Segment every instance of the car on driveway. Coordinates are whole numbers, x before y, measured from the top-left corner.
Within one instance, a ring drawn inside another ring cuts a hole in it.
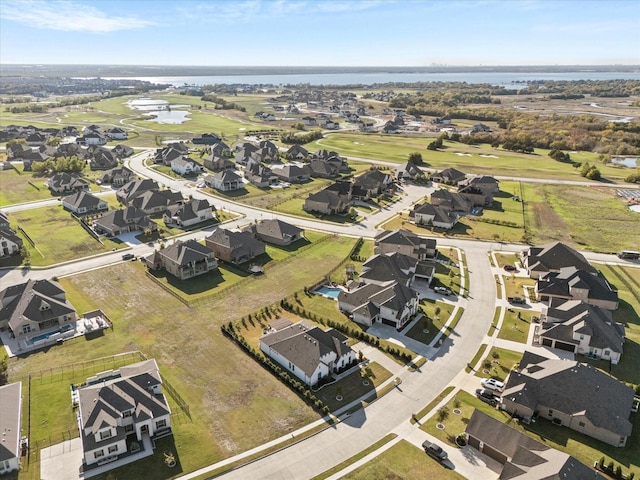
[[[494,407],[498,405],[498,398],[494,395],[493,391],[486,389],[477,389],[475,393],[477,398],[486,403]]]
[[[446,296],[450,295],[452,293],[451,290],[445,287],[439,287],[439,286],[433,288],[434,292],[439,293]]]
[[[512,304],[526,304],[526,300],[524,298],[520,297],[508,297],[508,302]]]
[[[422,445],[425,452],[431,457],[441,462],[447,460],[448,454],[438,445],[427,440]]]
[[[498,380],[491,378],[486,378],[481,380],[481,385],[487,389],[493,390],[496,391],[502,391],[504,388],[504,383]]]
[[[503,266],[504,270],[508,272],[516,272],[517,270],[517,268],[513,265],[508,264]]]

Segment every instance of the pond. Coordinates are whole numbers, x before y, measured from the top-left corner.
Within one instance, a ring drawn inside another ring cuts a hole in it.
[[[611,159],[611,163],[622,166],[631,168],[635,168],[639,165],[637,164],[638,158],[636,157],[614,157]]]
[[[192,120],[188,116],[190,112],[177,110],[159,110],[153,112],[145,113],[144,115],[152,117],[148,120],[154,122],[161,124],[181,124],[187,121]]]

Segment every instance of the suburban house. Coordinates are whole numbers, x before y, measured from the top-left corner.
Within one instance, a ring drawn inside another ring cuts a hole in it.
[[[279,162],[279,151],[276,145],[272,141],[267,140],[260,141],[256,150],[252,152],[252,158],[259,162],[270,163]]]
[[[100,182],[103,184],[110,184],[114,187],[120,187],[129,182],[135,178],[135,174],[131,170],[126,167],[122,166],[111,169],[103,173],[100,177]]]
[[[300,166],[292,164],[287,164],[280,167],[276,167],[272,168],[272,173],[277,176],[281,180],[286,182],[295,183],[301,183],[310,180],[311,176],[311,172],[310,168],[306,165]]]
[[[346,200],[336,192],[325,189],[319,192],[311,194],[308,197],[305,201],[303,207],[304,210],[310,212],[316,212],[329,215],[346,213],[351,204],[350,201]]]
[[[180,192],[174,192],[170,190],[160,190],[156,191],[150,190],[142,193],[128,202],[129,205],[137,208],[150,215],[163,212],[169,207],[183,204],[184,200]]]
[[[336,178],[339,174],[339,167],[332,163],[318,159],[314,159],[309,163],[309,167],[311,171],[310,176],[316,178]]]
[[[466,181],[466,175],[462,172],[454,168],[448,168],[441,171],[442,172],[437,172],[431,175],[431,178],[434,182],[447,184],[450,185],[458,185],[458,183]]]
[[[182,176],[203,173],[205,170],[203,166],[194,160],[188,157],[185,156],[173,159],[170,164],[172,171]]]
[[[9,159],[16,160],[20,160],[25,158],[32,152],[32,148],[25,143],[16,143],[7,148],[7,155]]]
[[[159,190],[159,185],[153,179],[134,179],[124,184],[116,193],[116,196],[119,202],[123,204],[127,204],[136,197],[147,191],[155,191]]]
[[[0,386],[0,405],[2,409],[2,415],[0,415],[0,430],[2,433],[2,442],[0,445],[0,475],[10,472],[19,470],[20,466],[21,448],[21,426],[22,404],[22,382],[17,382]]]
[[[233,156],[230,148],[225,142],[219,141],[212,145],[207,151],[214,157],[223,157],[227,158]]]
[[[419,306],[418,295],[409,288],[394,281],[391,285],[382,286],[372,283],[365,284],[348,291],[341,291],[338,296],[338,306],[340,311],[348,313],[354,321],[366,326],[370,326],[377,321],[392,326],[398,330],[402,328],[418,310]]]
[[[206,175],[204,178],[204,183],[211,188],[221,191],[231,191],[240,189],[244,189],[244,184],[241,176],[232,170],[222,170],[213,175]]]
[[[213,219],[212,207],[207,200],[199,200],[193,199],[183,204],[169,206],[163,215],[163,220],[166,225],[175,225],[183,228],[191,226],[198,223]]]
[[[482,191],[483,194],[491,197],[495,194],[499,192],[499,181],[493,177],[484,175],[482,176],[475,176],[468,179],[459,186],[466,189],[468,187]]]
[[[2,258],[10,255],[19,254],[21,249],[23,245],[23,240],[9,227],[8,223],[6,224],[3,223],[0,227],[0,258]]]
[[[428,203],[414,206],[413,210],[409,213],[409,220],[417,225],[426,226],[431,226],[448,230],[452,229],[458,221],[459,215],[446,207],[433,205]]]
[[[430,203],[433,205],[447,208],[462,215],[465,215],[470,213],[474,205],[474,201],[467,196],[463,194],[440,188],[432,193],[430,197]],[[484,205],[484,195],[481,200],[483,201],[477,205]]]
[[[572,248],[560,242],[553,242],[539,246],[532,246],[527,250],[522,251],[520,256],[522,264],[529,274],[531,278],[535,279],[539,278],[541,274],[549,272],[559,272],[561,268],[572,266],[580,270],[586,271],[597,276],[597,270],[591,266],[584,256]]]
[[[625,336],[624,325],[614,322],[610,311],[591,305],[579,300],[567,300],[552,298],[547,308],[543,308],[541,316],[542,323],[539,332],[539,344],[572,352],[586,355],[591,358],[608,360],[613,364],[618,364],[622,353]]]
[[[378,234],[375,238],[374,253],[392,253],[396,252],[422,260],[437,257],[437,244],[435,238],[427,238],[421,237],[406,229],[399,229],[391,231],[384,231]]]
[[[151,455],[155,444],[153,440],[171,434],[171,410],[162,390],[162,379],[155,360],[151,359],[98,374],[87,379],[86,383],[76,388],[78,410],[77,417],[83,452],[83,469],[96,465],[103,465],[117,459],[121,455],[140,451],[140,457]]]
[[[91,170],[108,170],[118,166],[118,159],[113,151],[102,147],[92,147],[87,151],[87,156],[89,159]]]
[[[182,156],[189,154],[189,149],[185,143],[181,142],[175,142],[169,144],[162,148],[157,149],[153,157],[154,163],[161,164],[168,166],[171,164],[171,161]]]
[[[517,370],[513,370],[508,377],[500,401],[500,408],[528,423],[535,413],[559,426],[564,426],[617,447],[624,447],[632,429],[632,424],[629,419],[634,401],[634,392],[632,388],[591,366],[574,361],[551,359],[525,351]]]
[[[181,241],[178,240],[163,249],[154,251],[152,254],[144,258],[145,263],[150,270],[164,270],[181,280],[185,280],[200,275],[207,273],[218,268],[218,264],[213,251],[209,248],[199,243],[195,240]]]
[[[605,279],[583,270],[579,270],[574,267],[563,267],[557,272],[550,272],[542,274],[538,279],[535,286],[535,293],[537,301],[548,301],[553,298],[571,300],[580,300],[592,305],[595,305],[608,310],[616,310],[619,304],[617,292],[613,290]]]
[[[104,234],[108,236],[114,236],[135,231],[146,231],[144,230],[156,231],[158,227],[156,223],[149,219],[148,215],[137,207],[129,206],[123,209],[109,211],[100,218],[93,222],[93,228],[99,234]]]
[[[270,168],[258,163],[252,163],[244,170],[244,176],[247,181],[260,188],[266,188],[279,182],[278,177],[274,174]]]
[[[408,180],[414,180],[422,178],[426,176],[419,166],[417,166],[414,162],[409,161],[397,167],[394,171],[394,174],[396,179],[401,182]]]
[[[105,134],[111,139],[114,140],[124,140],[128,139],[128,132],[125,130],[121,128],[117,127],[113,127],[113,128],[106,130]]]
[[[416,280],[424,281],[428,284],[432,281],[435,273],[435,262],[426,260],[422,260],[396,252],[382,254],[376,254],[368,258],[362,265],[362,272],[359,276],[359,281],[365,283],[373,283],[382,286],[387,286],[395,282],[399,283],[406,286],[410,286]]]
[[[213,145],[217,143],[221,140],[219,136],[214,133],[204,133],[198,137],[194,137],[191,142],[195,145]]]
[[[38,332],[44,332],[69,325],[68,329],[74,327],[77,320],[77,315],[75,309],[66,299],[66,293],[57,282],[48,280],[30,280],[24,283],[8,287],[0,292],[0,301],[2,305],[0,312],[0,330],[9,328],[16,338],[25,337]]]
[[[132,147],[126,145],[120,144],[115,146],[112,150],[113,154],[119,159],[123,159],[133,155],[134,151]]]
[[[50,178],[47,183],[48,188],[54,193],[60,194],[69,193],[82,190],[89,190],[89,183],[84,180],[65,172],[57,173]]]
[[[204,167],[215,172],[219,172],[223,170],[235,170],[236,165],[233,161],[228,158],[221,156],[212,154],[206,157],[205,156],[203,163]]]
[[[348,338],[334,329],[324,330],[305,322],[300,322],[295,324],[279,319],[277,323],[280,328],[264,335],[260,340],[260,347],[261,351],[301,381],[310,386],[315,385],[324,378],[357,362],[355,352],[347,345]]]
[[[215,252],[215,256],[219,259],[232,264],[241,264],[251,260],[260,255],[266,252],[264,243],[254,238],[252,234],[247,232],[235,232],[217,227],[205,240],[206,246]]]
[[[393,177],[390,175],[378,169],[371,169],[360,175],[354,179],[354,186],[366,191],[367,191],[369,197],[374,197],[382,193],[393,184]]]
[[[68,210],[77,214],[85,214],[108,210],[108,203],[100,198],[85,191],[79,191],[69,196],[63,197],[62,202],[63,207]]]
[[[284,155],[285,159],[290,160],[297,161],[306,160],[309,156],[309,151],[302,146],[297,144],[293,144],[287,151]]]
[[[285,246],[290,245],[298,240],[303,239],[304,230],[295,226],[277,219],[262,220],[256,223],[243,228],[243,231],[250,233],[263,242],[280,246]]]
[[[108,139],[107,136],[101,133],[92,132],[88,132],[83,134],[83,136],[76,139],[76,141],[82,144],[89,145],[105,145]]]
[[[604,478],[592,469],[566,453],[553,449],[522,433],[508,425],[476,409],[471,416],[465,429],[468,444],[503,465],[500,475],[497,480],[536,480],[545,479],[600,480]]]
[[[257,151],[258,147],[250,142],[245,142],[240,145],[236,145],[235,161],[240,165],[247,165],[249,160],[253,159],[253,153]]]

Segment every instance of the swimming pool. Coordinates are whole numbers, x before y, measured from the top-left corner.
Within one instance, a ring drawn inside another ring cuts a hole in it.
[[[334,299],[338,299],[337,298],[342,289],[334,287],[329,287],[325,285],[324,285],[319,287],[313,292],[327,297],[329,297]]]
[[[27,340],[27,343],[32,345],[38,342],[43,340],[48,339],[53,335],[71,330],[74,327],[70,326],[72,325],[66,324],[56,331],[50,332],[32,337],[30,340]]]

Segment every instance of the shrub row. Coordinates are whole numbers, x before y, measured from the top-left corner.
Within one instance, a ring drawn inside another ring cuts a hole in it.
[[[309,405],[324,414],[329,414],[331,409],[321,400],[316,397],[307,385],[292,377],[278,365],[270,359],[249,345],[245,338],[237,332],[232,322],[221,326],[221,330],[224,335],[232,340],[263,366],[266,369],[270,371],[291,388]]]
[[[616,479],[620,479],[633,480],[635,476],[635,472],[631,472],[627,475],[623,475],[621,465],[616,466],[612,460],[607,464],[605,466],[605,457],[603,456],[599,461],[597,465],[598,469],[606,473]]]
[[[515,222],[511,221],[478,217],[467,217],[474,221],[479,222],[510,227],[513,228],[521,228],[522,226]]]

